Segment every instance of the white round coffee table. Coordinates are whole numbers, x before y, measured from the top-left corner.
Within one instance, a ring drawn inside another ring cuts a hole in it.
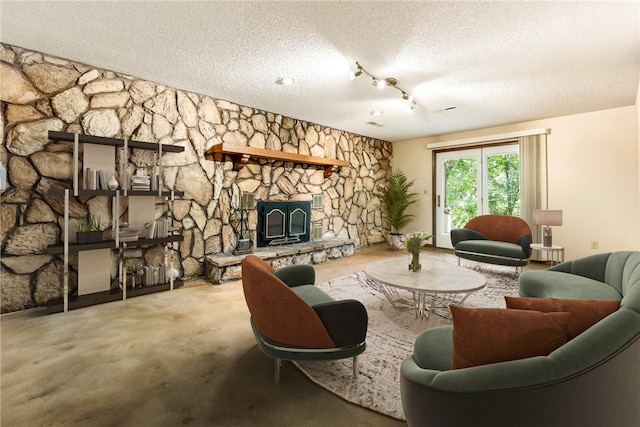
[[[462,304],[472,292],[482,289],[486,283],[486,278],[479,273],[464,267],[432,260],[421,254],[420,261],[422,268],[416,272],[408,271],[408,258],[392,258],[373,262],[367,265],[364,270],[366,275],[380,284],[383,292],[388,300],[396,310],[415,310],[416,317],[423,317],[428,319],[435,306],[437,296],[445,296],[450,303],[459,294],[465,295],[458,304]],[[403,289],[413,293],[413,301],[402,298],[397,289]],[[426,307],[426,296],[432,294],[430,306]]]

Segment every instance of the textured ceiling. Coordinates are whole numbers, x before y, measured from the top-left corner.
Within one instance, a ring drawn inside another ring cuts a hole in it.
[[[0,9],[2,42],[82,62],[183,89],[339,129],[391,141],[633,105],[640,79],[640,1],[430,2],[275,2],[265,1],[243,2],[76,2],[20,2],[3,0]],[[366,75],[350,81],[348,71],[355,68],[355,60],[378,78],[396,77],[399,86],[413,94],[418,105],[414,112],[408,112],[408,105],[394,89],[377,90]],[[292,86],[279,86],[273,82],[282,75],[296,79]],[[381,117],[370,116],[372,110],[383,111]],[[455,105],[455,111],[437,111]]]

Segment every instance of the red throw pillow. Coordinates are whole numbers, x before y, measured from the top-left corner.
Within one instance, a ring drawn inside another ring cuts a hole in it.
[[[527,310],[513,310],[493,308],[468,308],[452,305],[450,307],[453,319],[453,346],[452,369],[457,369],[480,365],[547,355],[567,341],[567,327],[571,317],[571,313],[545,313]]]
[[[547,313],[552,312],[568,312],[572,313],[572,317],[569,323],[569,333],[568,340],[572,339],[610,314],[618,310],[620,306],[620,300],[596,300],[547,298],[522,298],[505,296],[506,307],[510,309],[533,310]]]

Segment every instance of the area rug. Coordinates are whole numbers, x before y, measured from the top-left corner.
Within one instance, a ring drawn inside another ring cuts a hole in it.
[[[396,311],[385,297],[377,283],[360,271],[334,279],[317,285],[335,299],[355,299],[361,301],[368,311],[369,321],[367,337],[367,349],[359,358],[359,373],[357,377],[352,376],[352,359],[333,361],[317,361],[295,362],[299,369],[314,382],[348,401],[395,418],[404,420],[400,394],[399,371],[402,360],[412,353],[414,340],[419,333],[426,329],[451,323],[448,307],[441,307],[427,319],[417,319],[413,311]],[[467,307],[490,307],[505,308],[504,295],[516,296],[518,275],[514,272],[488,268],[476,269],[488,279],[485,288],[470,295],[463,305]],[[407,292],[405,297],[412,298],[411,293]],[[453,303],[462,299],[458,296]]]

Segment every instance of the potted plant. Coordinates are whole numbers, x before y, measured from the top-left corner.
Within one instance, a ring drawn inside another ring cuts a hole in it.
[[[413,180],[409,181],[404,173],[397,169],[389,178],[385,187],[379,185],[375,194],[381,201],[383,217],[390,225],[391,229],[389,236],[389,245],[391,249],[398,250],[402,249],[402,235],[399,230],[409,224],[413,219],[415,215],[406,213],[407,208],[416,202],[417,193],[409,191],[414,184]]]
[[[79,244],[94,243],[102,240],[102,223],[100,217],[89,214],[84,217],[80,218],[76,221],[76,229],[77,243]]]

